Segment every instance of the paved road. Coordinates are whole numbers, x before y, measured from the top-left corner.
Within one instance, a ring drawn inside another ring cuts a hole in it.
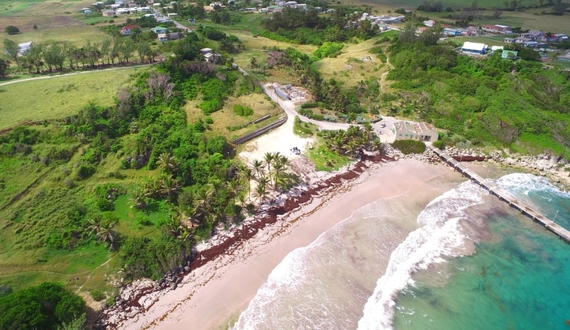
[[[182,24],[176,21],[169,17],[162,15],[158,9],[154,8],[152,8],[156,15],[154,16],[158,15],[159,18],[167,18],[171,20],[176,26],[182,30],[189,32],[192,32],[193,30]]]
[[[270,83],[262,86],[266,94],[274,101],[280,105],[287,115],[287,116],[291,118],[296,116],[300,118],[301,121],[310,123],[318,126],[320,130],[338,130],[340,129],[345,130],[352,125],[351,124],[343,123],[335,123],[324,121],[319,121],[311,119],[301,115],[296,111],[296,107],[293,101],[284,100],[277,96],[273,89],[269,87]],[[394,136],[392,130],[393,124],[399,121],[399,120],[393,117],[383,117],[382,121],[372,124],[374,130],[380,137],[382,142],[393,142]]]
[[[47,79],[62,77],[80,74],[85,74],[103,72],[108,71],[128,69],[143,67],[154,65],[161,62],[157,61],[149,64],[145,64],[132,66],[116,67],[104,69],[97,69],[85,71],[81,71],[64,74],[56,75],[49,75],[30,78],[20,79],[8,81],[9,82],[0,83],[0,86],[2,86],[28,81]]]

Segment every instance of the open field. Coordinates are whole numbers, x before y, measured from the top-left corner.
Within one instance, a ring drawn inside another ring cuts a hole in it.
[[[265,95],[257,93],[239,97],[230,97],[222,109],[210,115],[214,123],[210,125],[212,131],[222,135],[231,140],[248,133],[256,129],[267,125],[272,122],[277,120],[282,111],[275,103],[267,99]],[[190,101],[185,105],[188,121],[192,123],[197,121],[206,117],[203,113],[197,106],[201,101]],[[234,114],[233,106],[238,104],[247,107],[252,108],[254,112],[252,115],[244,117]],[[239,126],[266,116],[271,114],[271,118],[256,124],[253,124],[241,129],[230,131],[227,127]]]
[[[0,46],[5,38],[19,42],[32,41],[36,43],[50,40],[61,41],[68,41],[77,45],[84,45],[87,39],[93,42],[99,42],[108,37],[107,35],[98,29],[97,25],[87,25],[91,23],[101,22],[112,19],[117,24],[126,21],[127,15],[117,18],[107,17],[87,16],[79,12],[81,8],[90,6],[93,2],[89,0],[71,1],[58,1],[48,0],[31,2],[23,1],[3,1],[0,5],[0,29],[3,33],[5,26],[12,25],[17,26],[22,33],[15,35],[0,34]],[[39,28],[36,32],[33,28],[34,24]]]
[[[315,63],[314,67],[319,70],[326,80],[333,78],[343,83],[346,88],[354,86],[360,81],[372,77],[379,79],[386,66],[379,58],[369,52],[370,48],[375,47],[374,42],[379,38],[373,38],[357,44],[346,44],[342,50],[340,55],[334,58],[325,58]]]
[[[101,106],[111,105],[119,87],[128,82],[131,75],[148,69],[148,67],[140,68],[122,68],[117,70],[95,71],[63,76],[56,76],[48,78],[49,82],[44,79],[20,82],[0,87],[0,130],[30,120],[41,120],[62,118],[76,113],[91,100]]]

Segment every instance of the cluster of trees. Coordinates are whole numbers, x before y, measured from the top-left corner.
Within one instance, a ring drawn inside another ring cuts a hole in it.
[[[209,40],[218,41],[220,50],[231,54],[236,53],[244,49],[244,45],[242,43],[240,39],[233,35],[228,35],[222,31],[208,26],[204,28],[201,24],[196,31]]]
[[[367,39],[375,35],[375,30],[372,26],[369,20],[359,21],[360,15],[349,11],[346,7],[338,7],[334,13],[327,17],[320,16],[316,10],[312,9],[305,11],[290,8],[286,8],[280,13],[275,13],[269,18],[263,21],[262,26],[267,30],[261,33],[261,35],[269,38],[301,44],[309,44],[320,45],[327,41],[334,42],[344,42],[353,38]]]
[[[320,131],[317,135],[324,138],[327,148],[340,155],[345,155],[354,158],[359,157],[363,150],[374,151],[383,151],[383,146],[379,139],[374,133],[371,125],[367,123],[362,128],[359,126],[350,126],[346,131],[342,130],[332,131]]]
[[[50,72],[64,70],[65,65],[71,70],[77,70],[80,66],[84,68],[88,66],[92,68],[103,65],[127,64],[132,60],[136,53],[141,63],[148,62],[153,62],[158,54],[157,50],[153,50],[149,42],[144,41],[136,42],[131,39],[114,38],[112,39],[107,39],[100,43],[92,43],[88,40],[83,47],[78,47],[68,42],[52,42],[33,44],[33,46],[23,54],[21,54],[17,43],[9,39],[4,39],[4,46],[7,57],[16,64],[22,70],[30,72],[40,73],[46,69]]]
[[[270,65],[279,66],[294,71],[295,75],[299,77],[299,83],[307,88],[315,98],[315,101],[320,102],[327,108],[342,114],[356,114],[365,112],[360,103],[358,96],[358,89],[343,89],[340,82],[332,78],[328,81],[324,80],[318,71],[314,69],[311,65],[316,59],[300,52],[294,48],[289,48],[284,51],[277,51],[274,55]]]
[[[40,285],[27,288],[4,296],[0,296],[0,329],[20,329],[24,330],[41,329],[51,330],[62,329],[82,329],[85,322],[86,305],[82,298],[65,289],[62,284],[46,282]]]
[[[518,152],[540,152],[548,150],[556,154],[569,158],[570,132],[567,127],[569,122],[567,113],[570,108],[570,81],[566,72],[554,70],[545,70],[541,63],[522,59],[515,61],[501,58],[501,53],[497,52],[486,58],[476,58],[459,55],[448,46],[427,44],[402,38],[390,47],[391,59],[394,69],[388,74],[387,78],[395,81],[392,86],[399,89],[397,96],[401,101],[397,107],[391,101],[387,101],[387,106],[393,114],[400,114],[431,122],[437,127],[448,130],[449,136],[456,135],[454,139],[444,138],[444,143],[465,142],[472,144],[489,144],[507,146]]]

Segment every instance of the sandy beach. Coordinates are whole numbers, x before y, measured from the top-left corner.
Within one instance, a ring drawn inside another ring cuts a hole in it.
[[[308,245],[323,233],[349,217],[353,211],[379,199],[405,195],[411,207],[421,209],[432,199],[464,180],[459,174],[442,165],[427,164],[413,159],[404,159],[397,162],[374,164],[355,180],[311,201],[300,209],[283,216],[277,222],[266,227],[228,253],[217,258],[194,270],[181,282],[176,290],[157,292],[158,298],[146,311],[115,325],[122,329],[214,329],[227,327],[228,322],[235,321],[274,268],[291,250]],[[416,223],[402,223],[401,227],[407,234],[417,228]],[[142,306],[146,301],[140,301]]]

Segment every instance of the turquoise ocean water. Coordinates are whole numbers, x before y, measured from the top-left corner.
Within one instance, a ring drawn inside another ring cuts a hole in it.
[[[464,182],[431,201],[424,209],[413,210],[404,197],[378,200],[354,212],[352,216],[325,233],[309,246],[292,251],[271,273],[233,329],[516,329],[570,329],[570,245],[470,182]],[[543,178],[527,174],[513,173],[492,181],[497,186],[570,230],[570,194],[560,191]],[[410,233],[403,224],[412,222],[417,228]]]
[[[489,228],[490,236],[480,241],[473,256],[449,259],[445,265],[417,273],[413,277],[415,283],[406,287],[396,299],[396,311],[394,319],[394,328],[399,329],[570,329],[570,244],[564,242],[535,223],[491,199],[486,204],[486,212],[480,210],[473,213],[484,218]],[[570,230],[570,195],[555,188],[546,179],[526,174],[511,174],[498,179],[498,186],[520,200],[524,200],[547,216]],[[443,276],[447,278],[443,284],[436,281]]]

